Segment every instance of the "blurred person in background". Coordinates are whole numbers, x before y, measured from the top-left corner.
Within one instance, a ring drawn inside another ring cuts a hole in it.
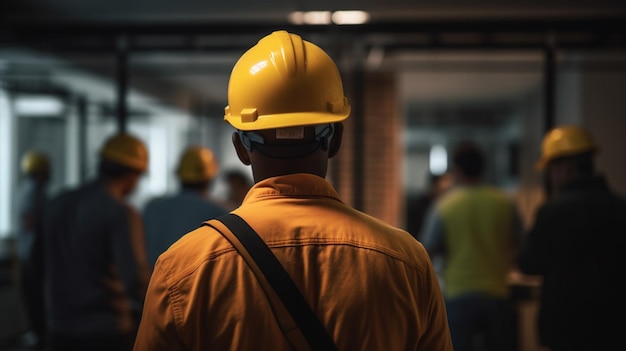
[[[236,169],[231,169],[224,173],[223,178],[226,184],[226,205],[231,210],[240,206],[247,193],[253,184],[252,180],[244,171]]]
[[[51,163],[47,154],[37,150],[32,150],[25,153],[21,159],[21,171],[22,177],[16,192],[16,207],[18,212],[17,231],[17,252],[21,293],[30,329],[24,337],[23,345],[38,349],[44,349],[46,339],[42,276],[43,252],[39,241],[35,240],[41,233],[44,209],[48,198],[47,188],[51,174]]]
[[[255,183],[240,206],[229,214],[239,216],[257,232],[285,269],[338,350],[427,350],[452,351],[443,298],[428,256],[422,245],[408,233],[352,208],[343,202],[326,177],[329,159],[338,153],[341,145],[344,120],[350,115],[350,106],[343,92],[341,77],[335,63],[321,48],[297,35],[281,30],[268,34],[239,58],[230,76],[225,120],[236,129],[232,136],[234,147],[241,162],[251,166]],[[213,220],[180,239],[159,257],[152,275],[134,351],[163,350],[265,350],[284,351],[298,349],[282,328],[271,301],[246,261],[216,227],[220,222]]]
[[[156,198],[147,203],[143,212],[143,218],[145,229],[148,258],[152,268],[160,254],[164,251],[184,234],[202,225],[204,221],[226,214],[228,210],[220,203],[209,196],[209,190],[219,170],[219,166],[216,157],[209,148],[197,145],[191,145],[183,152],[179,160],[176,173],[179,180],[179,191],[175,194]]]
[[[121,133],[108,138],[101,149],[97,179],[76,188],[67,190],[53,198],[46,209],[43,231],[43,249],[45,253],[45,288],[48,323],[51,351],[117,350],[131,350],[150,272],[146,256],[142,221],[139,212],[128,204],[126,199],[134,190],[148,165],[148,150],[141,140],[129,134]]]
[[[596,172],[594,162],[598,147],[588,131],[581,127],[572,125],[560,125],[545,134],[542,143],[542,154],[537,163],[537,169],[545,172],[553,193],[549,200],[538,208],[534,222],[526,237],[518,259],[519,268],[523,273],[542,277],[538,327],[540,343],[554,351],[569,351],[582,350],[589,351],[614,350],[623,344],[623,332],[626,327],[623,317],[626,310],[626,289],[621,279],[626,271],[624,252],[626,245],[626,199],[611,190],[604,176]]]
[[[407,209],[406,213],[407,229],[416,239],[421,240],[421,232],[424,220],[429,209],[435,202],[437,198],[452,186],[452,177],[449,173],[435,174],[430,173],[429,176],[427,188],[424,192],[414,197],[410,197],[407,202]]]
[[[441,275],[454,351],[482,350],[493,351],[516,350],[515,311],[507,278],[513,268],[523,229],[515,203],[505,192],[484,181],[486,158],[480,146],[473,141],[462,141],[453,150],[453,170],[455,186],[440,197],[429,213],[423,228],[423,244],[434,259],[439,256],[443,263]]]

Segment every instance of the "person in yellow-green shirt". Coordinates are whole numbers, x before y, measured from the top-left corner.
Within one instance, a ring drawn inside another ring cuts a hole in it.
[[[473,141],[462,141],[454,149],[452,170],[455,180],[455,186],[439,198],[436,204],[431,207],[421,234],[421,240],[435,263],[441,263],[440,277],[444,292],[453,344],[455,351],[479,350],[496,351],[515,350],[516,339],[515,328],[515,313],[510,296],[507,277],[515,262],[515,257],[523,231],[515,203],[503,190],[488,184],[483,179],[486,166],[486,158],[480,146]]]
[[[230,213],[240,217],[255,230],[284,268],[338,350],[370,351],[452,351],[444,301],[429,257],[423,246],[407,232],[348,206],[326,178],[328,161],[338,153],[342,142],[343,122],[350,115],[350,106],[344,94],[340,74],[333,60],[319,47],[295,34],[280,30],[266,36],[244,54],[234,66],[229,83],[225,120],[236,129],[231,137],[240,162],[251,167],[255,183],[245,197],[242,204]],[[287,334],[293,329],[283,328],[263,286],[234,246],[221,233],[214,219],[181,238],[158,258],[150,281],[134,351],[177,350],[285,351],[300,350]]]

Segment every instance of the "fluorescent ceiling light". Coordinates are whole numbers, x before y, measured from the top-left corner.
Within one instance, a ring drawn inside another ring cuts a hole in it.
[[[289,14],[288,18],[289,22],[298,25],[306,24],[309,25],[327,25],[334,23],[339,25],[356,24],[362,24],[368,22],[370,16],[368,12],[362,11],[337,11],[333,12],[329,11],[310,11],[304,12],[300,11],[296,11]]]
[[[357,24],[361,24],[365,23],[369,21],[369,13],[364,11],[337,11],[332,14],[332,19],[333,23],[340,25]]]
[[[297,24],[325,25],[331,24],[331,11],[313,11],[303,12],[297,11],[293,12],[289,15],[289,19],[292,23]]]
[[[37,116],[58,116],[62,114],[64,110],[64,104],[59,98],[48,96],[30,96],[28,97],[19,97],[14,100],[14,113],[18,116],[32,117]]]
[[[296,12],[291,12],[288,16],[288,18],[289,22],[295,24],[300,25],[304,24],[304,13],[300,11],[294,11]]]

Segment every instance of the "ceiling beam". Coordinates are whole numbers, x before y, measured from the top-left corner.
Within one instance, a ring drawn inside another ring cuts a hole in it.
[[[130,51],[180,51],[193,50],[226,52],[245,50],[254,44],[259,38],[276,29],[284,29],[304,36],[320,36],[337,41],[352,42],[356,39],[392,50],[431,48],[484,48],[523,49],[544,47],[548,40],[555,41],[559,48],[626,48],[626,17],[621,15],[590,18],[573,18],[567,17],[515,19],[508,20],[487,18],[439,19],[374,22],[362,25],[323,26],[307,25],[302,26],[285,23],[223,23],[186,21],[158,23],[108,22],[88,22],[72,21],[68,22],[46,21],[21,22],[5,20],[0,24],[0,45],[13,45],[30,46],[58,51],[114,51],[119,36],[127,37]]]

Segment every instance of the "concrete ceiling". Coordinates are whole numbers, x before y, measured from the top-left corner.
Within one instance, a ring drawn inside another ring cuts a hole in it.
[[[374,69],[391,68],[398,72],[401,97],[407,104],[480,102],[487,104],[501,102],[541,86],[543,56],[541,49],[550,30],[566,32],[562,37],[577,45],[596,45],[615,30],[614,24],[626,19],[626,2],[622,0],[573,1],[569,0],[517,1],[487,0],[442,0],[435,2],[408,0],[328,0],[268,1],[246,0],[212,1],[180,0],[112,0],[102,1],[66,0],[5,0],[0,15],[0,47],[32,42],[37,49],[84,69],[115,78],[115,56],[110,49],[115,47],[115,35],[131,33],[136,50],[129,57],[129,79],[135,87],[170,104],[189,109],[198,101],[219,105],[225,102],[228,75],[237,57],[261,36],[273,29],[284,28],[302,32],[304,36],[314,39],[333,54],[345,55],[346,44],[362,43],[347,50],[358,53],[367,66],[367,57],[377,52],[382,59]],[[295,26],[287,21],[290,12],[311,10],[365,10],[372,15],[367,26]],[[47,64],[30,65],[24,59],[7,63],[24,71],[37,67],[45,71]],[[618,40],[618,46],[624,46],[623,34]],[[47,69],[59,67],[57,61]]]
[[[293,11],[335,10],[363,10],[372,13],[372,21],[461,17],[467,18],[504,17],[510,18],[519,17],[576,16],[615,15],[616,11],[624,11],[626,6],[622,0],[551,0],[535,1],[513,0],[475,0],[470,2],[462,0],[417,1],[413,0],[279,0],[267,1],[245,0],[213,1],[181,0],[174,1],[164,0],[118,0],[96,1],[72,0],[4,0],[11,7],[3,6],[9,16],[23,20],[42,19],[125,21],[209,21],[226,22],[264,21],[276,23],[286,20],[288,14]]]

